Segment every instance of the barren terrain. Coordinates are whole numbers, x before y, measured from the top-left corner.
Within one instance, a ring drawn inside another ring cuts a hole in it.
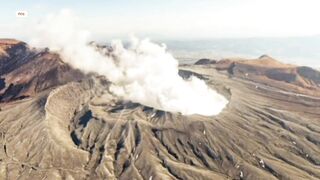
[[[195,75],[206,81],[209,86],[225,96],[229,100],[229,104],[219,115],[211,117],[196,115],[184,116],[179,113],[166,112],[132,102],[120,101],[111,94],[108,89],[110,83],[103,77],[93,74],[85,75],[63,63],[58,55],[45,50],[34,49],[22,42],[11,40],[0,40],[0,179],[146,179],[150,180],[161,179],[277,179],[320,179],[320,73],[310,68],[283,64],[267,56],[263,56],[256,60],[237,60],[227,59],[219,61],[204,61],[195,65],[181,65],[179,74],[185,78]]]

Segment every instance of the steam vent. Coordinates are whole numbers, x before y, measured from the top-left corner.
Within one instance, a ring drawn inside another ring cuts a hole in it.
[[[118,97],[112,91],[112,80],[100,74],[83,72],[64,62],[60,55],[47,49],[34,48],[17,40],[1,39],[0,45],[0,179],[65,179],[69,180],[100,179],[135,179],[139,180],[178,179],[184,180],[203,179],[244,179],[249,180],[296,179],[320,179],[320,72],[311,68],[283,64],[266,55],[254,60],[236,59],[225,59],[218,61],[207,59],[197,63],[179,66],[179,76],[187,81],[192,76],[204,82],[208,87],[225,98],[227,102],[221,112],[212,116],[193,114],[185,115],[179,112],[170,112]]]

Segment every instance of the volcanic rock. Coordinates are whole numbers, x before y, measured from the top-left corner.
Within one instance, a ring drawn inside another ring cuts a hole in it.
[[[80,81],[84,76],[79,70],[72,69],[70,66],[62,62],[58,54],[52,53],[46,49],[42,50],[38,50],[31,48],[25,43],[14,40],[6,40],[0,40],[0,51],[4,52],[5,56],[0,56],[0,102],[6,102],[17,99],[21,99],[32,96],[41,91],[72,81]]]
[[[319,72],[309,68],[281,64],[272,60],[241,61],[229,60],[220,61],[216,64],[205,66],[187,65],[180,67],[180,75],[187,79],[193,75],[201,76],[209,86],[228,98],[230,103],[219,115],[210,117],[195,115],[186,116],[176,113],[162,111],[136,103],[120,100],[108,91],[109,84],[105,77],[98,77],[94,75],[85,75],[63,63],[57,54],[46,51],[33,49],[23,43],[17,43],[7,48],[1,48],[6,55],[1,58],[1,85],[2,89],[0,107],[0,179],[150,179],[267,179],[320,179],[320,173],[320,118]],[[23,95],[30,98],[20,99]]]
[[[195,65],[201,65],[214,64],[218,61],[214,60],[203,58],[205,59],[201,59],[196,62],[195,61]]]

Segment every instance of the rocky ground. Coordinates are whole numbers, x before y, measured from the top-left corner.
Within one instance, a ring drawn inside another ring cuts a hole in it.
[[[161,179],[275,179],[320,179],[320,73],[310,68],[282,64],[267,56],[263,56],[256,60],[228,59],[219,61],[203,60],[195,65],[181,65],[180,75],[185,78],[194,75],[204,79],[209,86],[225,96],[230,102],[219,116],[207,117],[198,115],[184,116],[178,113],[165,112],[131,102],[118,101],[108,90],[109,83],[105,78],[94,75],[85,75],[63,63],[57,54],[51,53],[47,49],[41,50],[34,49],[22,42],[10,40],[0,40],[0,179],[146,179],[150,180]]]

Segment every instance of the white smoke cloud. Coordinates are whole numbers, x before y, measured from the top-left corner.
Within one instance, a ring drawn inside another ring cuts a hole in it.
[[[165,45],[158,45],[151,42],[147,39],[143,40],[132,38],[126,49],[120,41],[112,41],[112,55],[107,57],[88,44],[88,32],[82,31],[76,28],[76,23],[77,19],[69,10],[63,10],[59,14],[51,15],[39,24],[34,32],[36,37],[32,39],[30,43],[34,46],[39,47],[48,47],[52,50],[59,52],[63,60],[74,67],[86,72],[95,72],[108,78],[113,84],[110,89],[115,94],[119,97],[128,100],[167,111],[176,112],[180,112],[186,115],[194,114],[209,115],[216,115],[226,106],[227,100],[206,85],[205,82],[195,77],[185,80],[178,75],[178,61],[170,54],[166,50]]]

